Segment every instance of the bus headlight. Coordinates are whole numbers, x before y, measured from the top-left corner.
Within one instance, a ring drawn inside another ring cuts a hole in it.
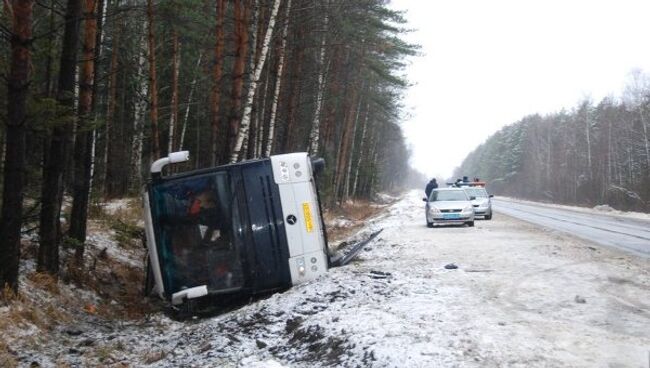
[[[301,259],[297,259],[297,269],[300,276],[304,276],[306,272],[306,269],[305,262],[304,258],[299,258]]]

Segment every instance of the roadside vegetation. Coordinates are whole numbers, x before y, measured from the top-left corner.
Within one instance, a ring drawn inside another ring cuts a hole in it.
[[[88,216],[102,216],[95,208],[106,201],[139,195],[151,162],[174,151],[190,150],[192,159],[177,170],[196,169],[288,152],[304,151],[326,159],[326,168],[319,184],[324,207],[335,208],[351,200],[369,200],[376,192],[401,190],[409,176],[408,151],[400,126],[402,92],[409,86],[403,75],[406,58],[417,55],[418,47],[402,40],[408,30],[403,15],[379,0],[212,0],[128,0],[74,0],[58,1],[8,0],[0,8],[0,71],[7,79],[0,87],[0,160],[2,197],[0,223],[0,284],[18,292],[20,278],[29,272],[20,263],[33,255],[35,271],[66,280],[88,278],[86,249],[97,229]],[[123,241],[137,232],[129,222],[117,222],[113,213],[105,224]]]
[[[496,194],[561,204],[572,204],[592,206],[606,204],[621,210],[650,212],[650,76],[639,71],[630,73],[629,83],[619,98],[608,97],[597,103],[588,99],[573,108],[546,115],[531,115],[503,128],[468,155],[456,172],[454,176],[461,177],[465,172],[490,182],[490,190]]]

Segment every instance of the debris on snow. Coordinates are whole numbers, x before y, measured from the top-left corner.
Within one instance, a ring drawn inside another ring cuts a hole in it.
[[[392,276],[391,273],[387,272],[386,272],[371,270],[369,273],[370,277],[374,279],[386,279]]]

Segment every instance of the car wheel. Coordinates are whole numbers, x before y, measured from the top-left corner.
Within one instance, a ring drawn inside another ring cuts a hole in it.
[[[469,227],[474,227],[474,221],[471,221],[467,223]]]
[[[489,215],[485,215],[484,219],[487,220],[491,220],[492,218],[492,214],[490,213]]]
[[[434,226],[432,222],[427,222],[427,227],[431,228],[435,227]]]

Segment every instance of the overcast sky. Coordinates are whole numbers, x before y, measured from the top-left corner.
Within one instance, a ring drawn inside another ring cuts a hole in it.
[[[410,118],[402,125],[413,151],[412,166],[430,176],[449,177],[466,155],[500,128],[529,114],[554,112],[564,107],[572,109],[582,98],[589,97],[597,101],[608,95],[618,95],[622,90],[629,72],[636,67],[650,72],[650,0],[614,0],[610,1],[588,0],[392,0],[393,8],[407,11],[408,27],[416,29],[407,38],[421,45],[424,56],[413,60],[407,71],[410,82],[417,84],[408,91],[405,102]]]

